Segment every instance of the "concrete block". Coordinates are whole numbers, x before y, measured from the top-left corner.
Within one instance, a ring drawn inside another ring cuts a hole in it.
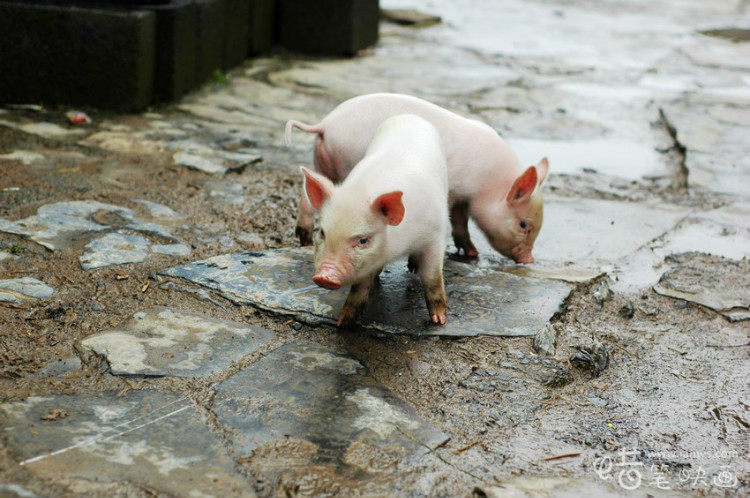
[[[8,1],[0,1],[0,102],[34,102],[54,104],[83,105],[123,111],[138,111],[152,103],[155,64],[156,14],[143,10],[128,10]]]
[[[277,0],[278,38],[281,45],[292,50],[311,53],[334,55],[350,55],[377,42],[380,13],[378,0],[317,0],[313,2],[308,0]]]
[[[215,70],[224,69],[224,39],[226,0],[194,0],[197,10],[197,48],[196,71],[196,83],[199,85],[211,79]]]
[[[166,102],[178,99],[196,87],[197,31],[197,8],[192,0],[138,0],[151,2],[138,8],[156,13],[157,24],[156,29],[154,88],[155,98],[160,101]]]
[[[247,41],[250,36],[250,14],[251,0],[226,0],[225,21],[224,54],[224,68],[229,69],[243,63],[248,54],[248,43]]]
[[[250,7],[249,11],[250,21],[250,30],[248,44],[248,53],[251,55],[264,54],[269,53],[273,45],[276,8],[276,0],[249,0]]]

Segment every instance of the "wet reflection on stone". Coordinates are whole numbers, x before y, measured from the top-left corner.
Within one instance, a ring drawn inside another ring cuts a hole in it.
[[[229,322],[194,313],[183,312],[164,307],[154,307],[137,312],[123,327],[103,331],[88,337],[81,342],[83,349],[104,357],[109,364],[112,373],[118,375],[178,376],[197,377],[223,370],[233,361],[239,360],[273,338],[273,331],[239,323]]]
[[[713,210],[697,212],[682,222],[655,246],[655,252],[663,256],[686,252],[701,252],[734,259],[750,258],[750,203],[744,202],[733,202],[730,204]]]
[[[407,272],[405,262],[389,265],[372,287],[367,306],[359,322],[363,328],[400,334],[460,336],[488,335],[509,336],[532,335],[548,321],[571,291],[567,284],[518,277],[494,270],[447,260],[444,271],[449,307],[447,324],[443,326],[430,326],[420,281],[417,276]],[[312,252],[308,247],[224,255],[166,270],[162,274],[186,279],[216,290],[238,304],[252,304],[271,311],[287,314],[311,324],[334,324],[346,297],[346,290],[330,291],[322,289],[313,284]]]
[[[663,204],[649,205],[605,200],[583,199],[562,199],[545,203],[544,224],[536,243],[535,256],[541,261],[575,261],[587,265],[595,264],[597,260],[611,262],[624,257],[633,252],[643,245],[671,230],[689,211],[685,208]]]
[[[97,395],[31,397],[22,402],[4,404],[0,407],[6,440],[25,468],[35,475],[45,479],[82,479],[92,481],[127,481],[138,483],[155,495],[163,493],[179,496],[224,497],[255,497],[248,483],[234,470],[232,462],[218,438],[204,425],[189,401],[178,394],[146,390],[132,392],[118,398],[112,393]]]
[[[280,474],[303,472],[311,466],[325,468],[354,478],[389,470],[413,461],[447,440],[447,436],[422,419],[411,406],[405,403],[376,381],[359,361],[321,346],[291,344],[283,346],[218,386],[212,411],[216,414],[218,424],[224,428],[233,450],[243,464],[265,480],[277,480]]]
[[[673,267],[662,276],[658,284],[653,289],[660,294],[702,305],[717,311],[732,321],[750,320],[750,260],[744,259],[737,261],[700,253],[684,253],[665,258],[667,263]]]

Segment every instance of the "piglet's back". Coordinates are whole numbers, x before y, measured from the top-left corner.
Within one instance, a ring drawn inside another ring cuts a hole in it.
[[[448,183],[445,152],[441,137],[435,126],[423,118],[410,114],[401,114],[385,120],[377,129],[364,157],[354,168],[343,184],[357,184],[370,194],[409,187],[414,196],[429,192],[433,197],[437,191],[442,197],[447,196]]]

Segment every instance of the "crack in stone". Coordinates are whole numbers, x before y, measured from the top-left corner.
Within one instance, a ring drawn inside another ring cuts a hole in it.
[[[671,156],[676,167],[672,181],[672,188],[680,190],[684,190],[688,188],[688,179],[689,171],[686,164],[687,160],[687,147],[679,141],[677,129],[668,117],[664,109],[659,107],[659,121],[671,138],[673,142],[673,146],[666,151]]]

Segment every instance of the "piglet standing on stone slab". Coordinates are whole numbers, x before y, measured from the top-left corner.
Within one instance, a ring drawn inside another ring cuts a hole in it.
[[[441,134],[446,152],[450,190],[449,204],[453,239],[458,250],[471,257],[477,257],[478,253],[469,236],[468,219],[472,217],[497,251],[519,263],[533,263],[532,248],[542,225],[543,209],[541,186],[550,168],[545,157],[536,166],[522,167],[514,153],[494,130],[482,122],[465,118],[431,103],[406,95],[381,93],[359,96],[343,102],[316,125],[307,125],[291,119],[286,125],[286,142],[290,144],[292,127],[318,134],[314,152],[314,169],[337,183],[343,181],[363,156],[378,126],[386,119],[397,114],[408,113],[417,115],[431,122]],[[302,245],[312,244],[313,217],[310,206],[303,194],[301,199],[296,231]]]
[[[303,167],[305,195],[313,209],[320,211],[319,227],[314,233],[315,259],[313,280],[318,286],[334,290],[346,285],[352,286],[338,320],[341,328],[352,323],[364,308],[373,279],[389,261],[408,255],[410,267],[416,270],[421,280],[431,322],[445,324],[447,305],[442,272],[448,216],[448,184],[445,154],[440,135],[434,126],[420,117],[406,114],[388,118],[378,127],[364,156],[340,185],[336,185],[328,178]]]

